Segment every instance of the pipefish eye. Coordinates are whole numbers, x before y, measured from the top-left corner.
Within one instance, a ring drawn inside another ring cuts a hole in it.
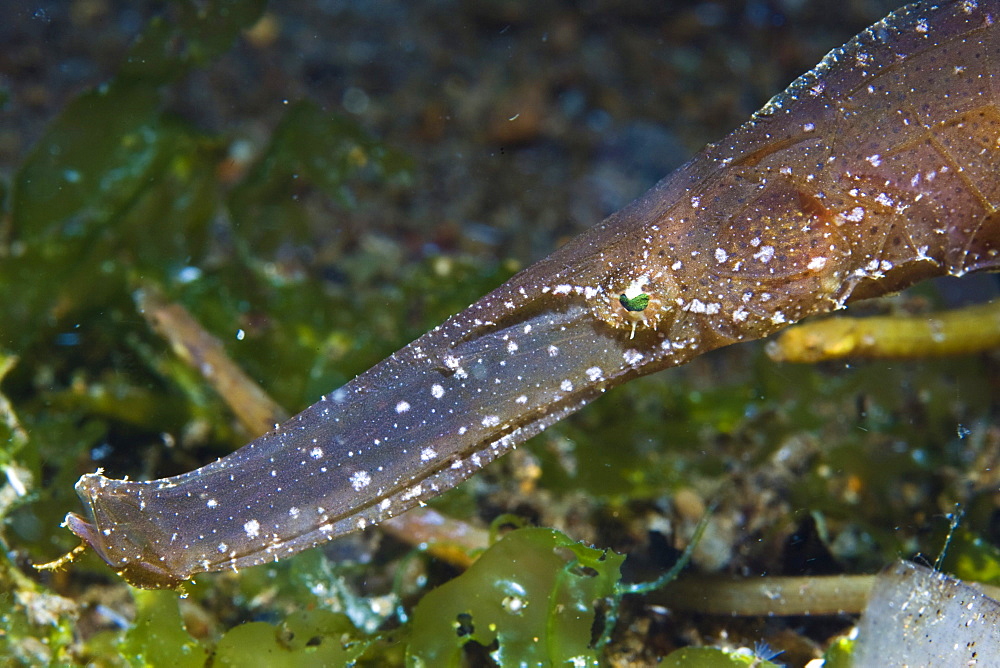
[[[640,293],[632,297],[631,297],[626,293],[621,294],[619,299],[620,303],[625,310],[631,312],[641,312],[646,309],[650,302],[650,296],[645,293]]]
[[[601,296],[594,305],[593,310],[596,316],[613,327],[627,331],[630,338],[634,338],[639,328],[658,329],[671,319],[677,291],[670,279],[663,276],[652,278],[646,274],[630,279],[618,274],[607,279],[601,292]]]

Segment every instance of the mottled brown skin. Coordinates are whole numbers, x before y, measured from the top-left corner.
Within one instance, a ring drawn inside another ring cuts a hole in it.
[[[400,513],[460,482],[506,451],[620,383],[685,361],[720,346],[765,336],[808,315],[830,311],[854,300],[893,291],[928,277],[997,268],[1000,245],[1000,110],[994,73],[1000,69],[1000,2],[980,0],[904,7],[832,53],[723,141],[709,147],[643,197],[297,416],[228,457],[185,475],[149,482],[111,480],[97,473],[82,477],[76,488],[91,510],[92,522],[70,513],[66,524],[130,583],[142,587],[174,587],[199,572],[240,568],[283,557]],[[644,308],[629,308],[641,294],[650,297]]]

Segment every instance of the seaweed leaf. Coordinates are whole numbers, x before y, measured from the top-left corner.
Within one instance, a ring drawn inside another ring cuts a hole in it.
[[[406,659],[412,666],[461,666],[465,652],[486,652],[501,665],[561,665],[569,661],[576,665],[598,665],[598,654],[590,647],[596,614],[594,604],[596,600],[612,595],[625,556],[581,545],[554,529],[526,528],[511,532],[488,550],[462,575],[427,594],[414,609],[412,639]]]
[[[130,308],[125,280],[129,268],[138,266],[157,275],[203,252],[207,225],[214,214],[216,201],[212,185],[214,143],[162,113],[159,92],[147,86],[116,84],[80,95],[52,124],[16,174],[12,196],[11,256],[0,267],[0,290],[20,297],[0,302],[1,337],[16,353],[58,325],[61,319],[92,306]]]
[[[277,627],[265,622],[252,622],[235,627],[224,636],[216,648],[213,665],[221,667],[233,666],[266,665],[275,668],[303,668],[350,665],[366,651],[375,639],[362,636],[345,615],[322,610],[295,612]]]
[[[133,590],[138,612],[137,618],[126,634],[119,648],[122,654],[134,666],[171,666],[177,668],[202,668],[208,657],[208,651],[187,632],[181,617],[178,598],[176,593]]]
[[[159,83],[168,83],[179,78],[194,67],[204,66],[227,51],[241,31],[251,26],[261,16],[267,0],[211,0],[199,2],[195,0],[173,0],[167,7],[166,16],[155,17],[132,46],[119,73],[120,78]]]
[[[373,139],[350,119],[323,111],[315,102],[304,100],[292,105],[274,132],[270,145],[230,196],[229,205],[233,220],[238,222],[238,234],[256,249],[273,249],[280,241],[309,239],[314,233],[308,227],[308,207],[303,206],[302,195],[313,188],[343,206],[351,206],[356,201],[350,182],[361,176],[368,176],[382,182],[405,179],[409,162],[402,154],[387,148]]]

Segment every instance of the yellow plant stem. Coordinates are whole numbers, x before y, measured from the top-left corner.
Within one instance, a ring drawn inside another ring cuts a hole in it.
[[[940,313],[908,317],[882,316],[863,318],[836,317],[808,323],[787,329],[766,347],[769,355],[774,361],[808,363],[851,357],[874,358],[916,358],[974,353],[1000,346],[1000,299],[987,304],[972,306]]]

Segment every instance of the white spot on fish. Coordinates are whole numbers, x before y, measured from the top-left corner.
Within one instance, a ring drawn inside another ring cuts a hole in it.
[[[217,548],[220,553],[224,553],[228,550],[228,546],[227,544],[223,542],[218,544]]]
[[[434,384],[431,388],[431,393],[433,397],[439,399],[443,397],[444,393],[444,388],[439,384]]]
[[[713,314],[719,313],[720,308],[720,303],[711,303],[707,304],[696,298],[690,301],[684,309],[692,313]]]
[[[773,246],[768,245],[762,247],[758,252],[753,255],[754,259],[760,260],[761,262],[766,263],[770,261],[774,256],[775,250]]]
[[[319,447],[315,447],[310,450],[310,456],[314,459],[320,459],[323,455],[323,450]]]
[[[256,538],[260,533],[260,526],[259,522],[255,519],[248,521],[242,526],[245,532],[249,538]]]
[[[206,504],[208,508],[214,508],[218,506],[218,503],[216,499],[209,499]]]
[[[569,379],[564,379],[560,384],[560,389],[565,392],[569,392],[573,390],[573,384]]]
[[[548,354],[550,357],[554,357],[558,356],[559,352],[559,348],[554,345],[550,345],[547,349]]]
[[[636,365],[640,363],[644,358],[643,354],[638,351],[633,349],[629,349],[623,354],[623,358],[627,364],[632,365]]]
[[[894,206],[895,202],[887,193],[881,193],[876,196],[875,201],[885,206],[890,207]]]
[[[875,154],[867,157],[866,159],[872,166],[877,167],[881,164],[881,158],[880,154]]]
[[[632,300],[642,294],[643,294],[645,285],[649,282],[648,276],[644,275],[632,281],[623,293],[627,299]]]
[[[591,382],[595,382],[599,380],[603,377],[603,372],[601,368],[596,366],[588,368],[585,372],[588,378]]]
[[[860,207],[854,207],[849,213],[844,216],[845,219],[852,222],[859,222],[864,219],[865,212],[864,208],[859,206]]]
[[[518,347],[517,343],[513,341],[509,341],[507,345],[507,352],[509,353],[513,353],[517,351]]]
[[[483,418],[481,423],[485,427],[495,427],[499,425],[500,421],[499,417],[495,415],[488,415]]]
[[[300,509],[294,506],[289,509],[288,514],[293,518],[298,518],[300,514]]]
[[[526,404],[528,399],[526,395],[521,395],[516,398],[516,403],[521,404]]]
[[[350,481],[353,488],[358,492],[368,486],[371,482],[371,477],[366,471],[355,471],[350,477]]]
[[[728,259],[728,255],[726,251],[720,247],[715,250],[715,258],[718,263],[723,263]]]
[[[433,448],[429,447],[426,447],[421,450],[420,459],[425,462],[433,459],[437,456],[437,452]]]
[[[398,402],[395,408],[397,413],[400,414],[404,413],[410,410],[411,406],[407,401],[403,400]]]
[[[822,269],[826,266],[827,258],[820,256],[819,257],[815,257],[810,260],[807,266],[808,270],[817,271]]]

